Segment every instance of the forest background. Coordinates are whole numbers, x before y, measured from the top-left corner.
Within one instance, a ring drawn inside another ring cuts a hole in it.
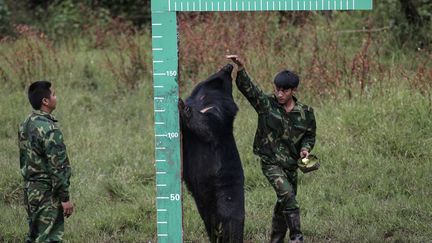
[[[322,167],[317,172],[299,175],[299,200],[301,207],[303,231],[308,242],[432,242],[432,191],[430,186],[432,166],[432,28],[432,3],[427,0],[375,0],[373,11],[272,12],[262,13],[184,13],[178,14],[180,67],[180,95],[185,98],[195,84],[217,70],[227,62],[223,55],[236,53],[244,57],[250,74],[262,88],[271,93],[273,76],[284,67],[299,73],[301,83],[297,98],[315,108],[318,130],[317,144],[314,152],[322,159]],[[155,184],[150,7],[149,0],[90,1],[59,0],[0,0],[0,242],[23,242],[27,229],[25,209],[22,200],[22,180],[19,170],[17,139],[17,126],[31,110],[26,97],[26,88],[34,80],[52,80],[57,93],[58,107],[54,114],[60,120],[73,170],[71,192],[76,211],[66,222],[65,242],[156,242]],[[267,242],[269,237],[272,208],[276,200],[273,190],[262,174],[259,163],[251,148],[256,124],[256,115],[242,95],[235,88],[234,97],[240,109],[234,125],[236,139],[245,172],[246,216],[245,239],[250,242]],[[207,242],[203,226],[190,195],[184,189],[184,233],[186,242]]]

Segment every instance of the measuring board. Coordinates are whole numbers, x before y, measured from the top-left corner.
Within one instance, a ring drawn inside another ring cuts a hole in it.
[[[153,81],[154,89],[154,121],[155,143],[156,189],[157,227],[157,236],[158,242],[176,243],[183,242],[182,217],[181,160],[179,119],[177,103],[178,99],[178,40],[176,12],[181,11],[303,11],[326,10],[372,10],[372,0],[151,0],[152,24]]]

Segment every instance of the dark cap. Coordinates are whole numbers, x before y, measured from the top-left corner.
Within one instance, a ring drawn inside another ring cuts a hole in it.
[[[299,77],[294,73],[288,70],[283,70],[276,75],[274,79],[274,83],[277,88],[287,89],[292,88],[296,88],[299,84]]]

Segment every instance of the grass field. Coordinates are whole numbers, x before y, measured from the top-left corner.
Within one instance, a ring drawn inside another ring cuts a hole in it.
[[[301,206],[303,231],[308,242],[432,242],[432,191],[430,187],[432,166],[432,106],[431,85],[432,75],[430,53],[399,50],[389,44],[389,33],[371,34],[337,35],[337,31],[347,29],[346,19],[352,17],[350,28],[356,28],[362,24],[363,16],[337,15],[332,24],[326,24],[318,15],[316,22],[300,27],[288,26],[276,21],[274,15],[262,15],[233,16],[231,29],[226,28],[219,39],[209,40],[227,20],[219,15],[209,16],[212,28],[206,28],[203,21],[197,20],[193,26],[186,23],[187,16],[180,16],[181,96],[186,96],[196,82],[205,78],[225,64],[223,57],[228,52],[236,52],[246,57],[248,72],[269,92],[273,75],[282,67],[292,67],[301,75],[302,81],[298,96],[301,101],[314,107],[316,113],[318,138],[314,153],[322,159],[322,167],[314,173],[300,174],[298,200]],[[31,110],[25,95],[25,88],[32,80],[47,79],[52,80],[58,97],[58,108],[53,114],[59,119],[72,165],[71,196],[76,208],[74,215],[66,223],[65,242],[156,242],[155,182],[150,33],[145,32],[132,36],[106,36],[104,48],[95,48],[91,38],[79,38],[60,43],[52,43],[48,40],[29,36],[0,44],[0,212],[0,242],[23,242],[27,229],[25,211],[22,201],[22,179],[19,173],[17,138],[17,126]],[[269,240],[271,215],[276,198],[272,189],[262,174],[258,159],[252,152],[253,132],[256,126],[256,114],[236,89],[233,95],[240,109],[235,122],[235,135],[245,172],[246,213],[245,238],[251,242],[265,242]],[[203,226],[191,197],[184,189],[184,233],[186,242],[207,242]],[[245,24],[255,18],[257,24],[266,22],[266,34],[245,28]],[[243,28],[244,34],[235,35]]]

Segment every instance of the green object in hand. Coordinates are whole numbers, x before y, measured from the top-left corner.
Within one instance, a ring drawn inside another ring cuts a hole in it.
[[[316,170],[319,169],[320,165],[319,160],[315,155],[309,155],[308,158],[304,158],[299,161],[298,165],[300,170],[304,173],[308,173]]]

